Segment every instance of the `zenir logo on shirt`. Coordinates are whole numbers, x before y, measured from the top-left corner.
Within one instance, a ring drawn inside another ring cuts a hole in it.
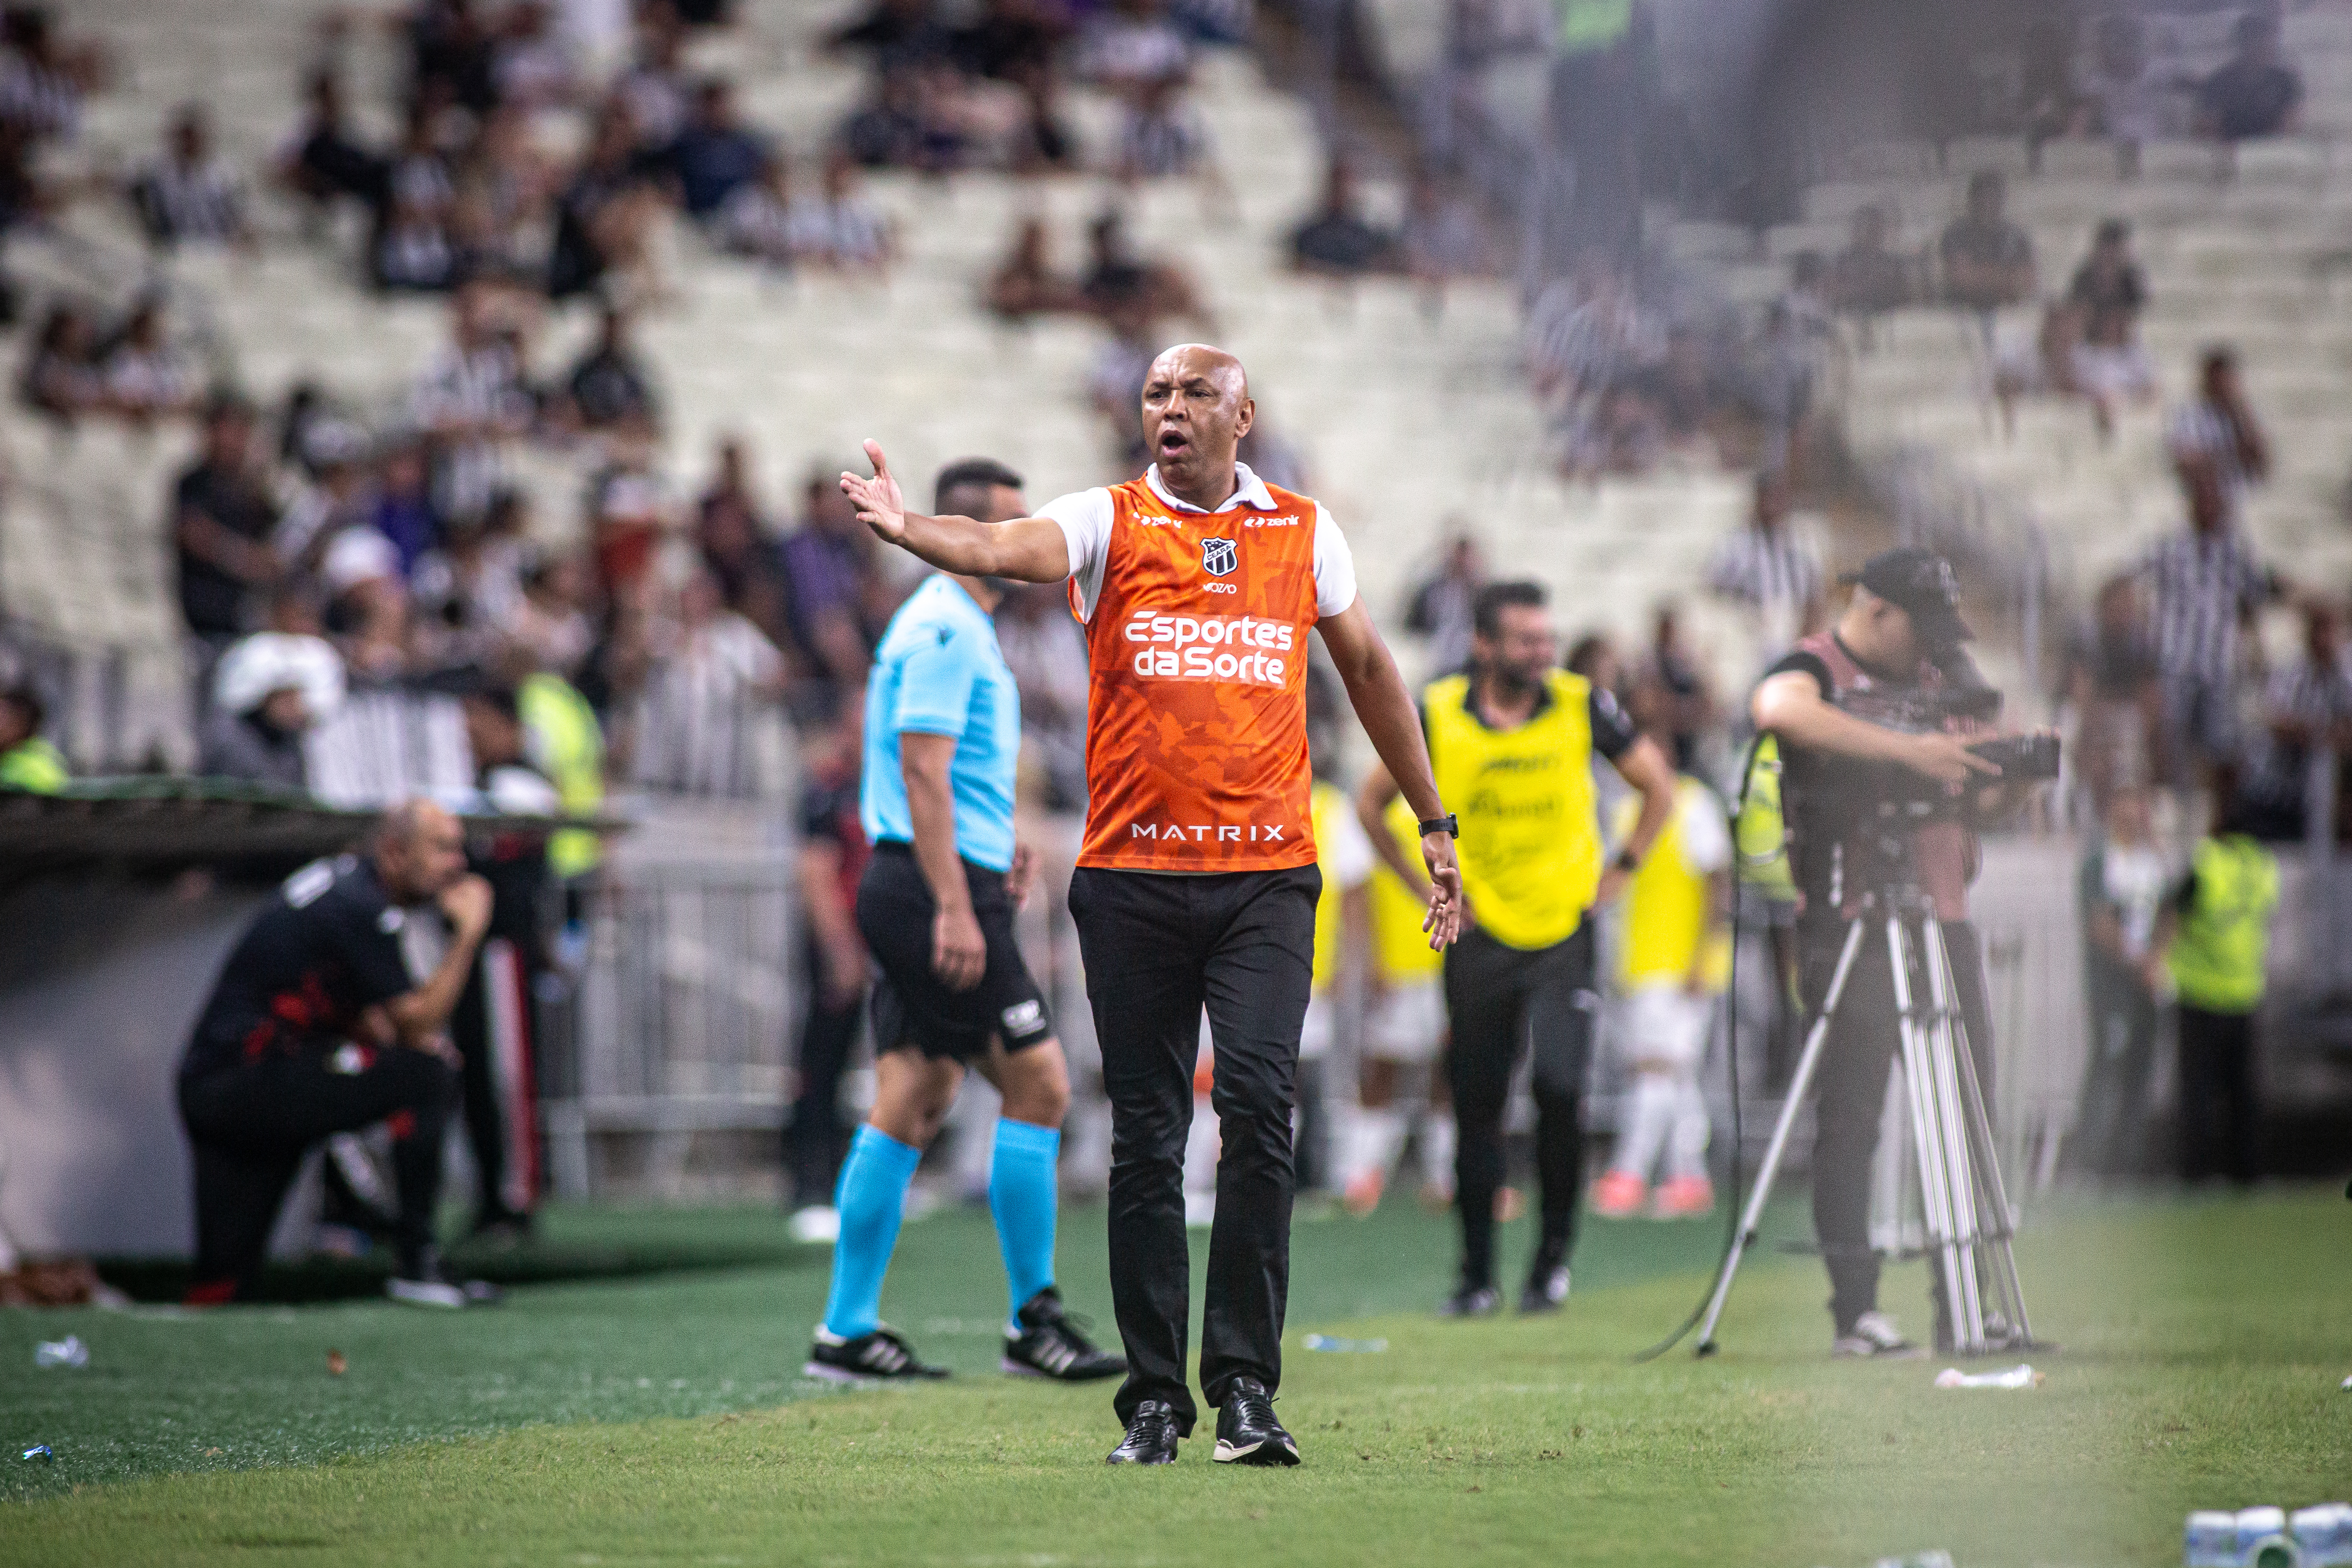
[[[1231,574],[1239,566],[1236,544],[1232,539],[1212,538],[1202,541],[1202,568],[1209,576],[1221,578]]]

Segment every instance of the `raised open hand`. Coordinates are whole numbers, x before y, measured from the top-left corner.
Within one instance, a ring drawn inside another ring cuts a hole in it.
[[[871,479],[845,471],[840,477],[840,488],[858,510],[858,517],[883,539],[895,543],[903,542],[907,532],[906,511],[900,487],[889,470],[883,452],[877,442],[869,438],[862,446],[876,472]]]

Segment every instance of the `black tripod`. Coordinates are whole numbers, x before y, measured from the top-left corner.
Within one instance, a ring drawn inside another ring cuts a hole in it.
[[[1812,1024],[1749,1199],[1704,1314],[1696,1354],[1714,1353],[1716,1328],[1744,1253],[1756,1241],[1761,1216],[1797,1117],[1807,1098],[1847,982],[1872,927],[1883,921],[1898,1016],[1900,1055],[1916,1152],[1928,1253],[1936,1263],[1954,1352],[1974,1355],[2032,1343],[2011,1247],[2013,1222],[1940,928],[1932,901],[1899,871],[1892,872],[1851,921],[1829,990]]]

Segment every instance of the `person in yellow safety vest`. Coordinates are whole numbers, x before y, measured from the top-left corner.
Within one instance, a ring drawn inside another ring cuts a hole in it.
[[[554,784],[564,813],[577,816],[593,816],[601,807],[604,797],[604,741],[594,711],[579,691],[558,675],[541,670],[524,678],[517,690],[517,703],[525,731],[527,761]],[[571,881],[595,868],[602,856],[598,836],[586,829],[567,829],[551,836],[548,847],[549,868],[561,881]]]
[[[1721,803],[1706,784],[1686,774],[1677,777],[1673,812],[1654,849],[1629,880],[1622,905],[1617,970],[1620,1007],[1616,1044],[1629,1078],[1612,1165],[1593,1185],[1595,1214],[1620,1219],[1638,1215],[1650,1196],[1649,1176],[1663,1156],[1664,1173],[1651,1211],[1659,1219],[1705,1215],[1715,1197],[1706,1164],[1710,1119],[1698,1080],[1728,969],[1728,914],[1732,847]],[[1639,802],[1630,797],[1620,802],[1612,825],[1612,843],[1622,843],[1632,834]]]
[[[37,794],[60,793],[70,781],[70,771],[56,747],[40,735],[46,710],[30,684],[21,684],[0,693],[0,788]]]
[[[2168,965],[2177,994],[2182,1172],[2191,1181],[2222,1173],[2240,1184],[2254,1179],[2258,1106],[2253,1076],[2257,1016],[2264,996],[2269,926],[2279,900],[2279,869],[2273,855],[2246,832],[2225,782],[2220,782],[2214,831],[2199,842],[2165,922],[2169,938]]]
[[[1357,1106],[1339,1165],[1347,1208],[1361,1217],[1375,1210],[1408,1130],[1408,1114],[1396,1104],[1400,1079],[1407,1069],[1428,1069],[1426,1107],[1420,1129],[1419,1156],[1424,1204],[1442,1208],[1452,1204],[1454,1128],[1442,1075],[1434,1070],[1446,1031],[1442,980],[1443,956],[1430,949],[1422,927],[1426,907],[1384,862],[1374,866],[1369,888],[1372,960],[1370,992],[1359,1066]],[[1399,797],[1385,811],[1383,823],[1399,847],[1411,847],[1418,837],[1412,809]]]

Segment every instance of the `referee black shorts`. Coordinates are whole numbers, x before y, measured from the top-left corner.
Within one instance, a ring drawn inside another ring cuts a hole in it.
[[[1001,1037],[1006,1052],[1024,1050],[1053,1037],[1049,1010],[1015,943],[1014,910],[1001,872],[962,861],[973,910],[988,948],[985,969],[978,984],[961,992],[949,989],[933,969],[933,924],[938,908],[909,846],[895,840],[878,843],[859,884],[856,912],[860,931],[882,973],[872,992],[872,1016],[877,1052],[912,1047],[930,1058],[965,1062],[987,1053],[992,1036]]]

